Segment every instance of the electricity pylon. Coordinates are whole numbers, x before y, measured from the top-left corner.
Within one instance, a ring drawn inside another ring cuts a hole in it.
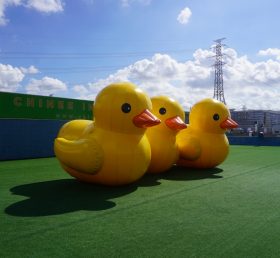
[[[215,70],[214,89],[214,94],[213,98],[218,100],[226,104],[225,97],[224,98],[223,79],[223,64],[224,64],[223,60],[222,47],[224,44],[222,44],[222,41],[226,38],[222,38],[215,40],[216,44],[214,48],[215,50],[215,61],[214,66]]]

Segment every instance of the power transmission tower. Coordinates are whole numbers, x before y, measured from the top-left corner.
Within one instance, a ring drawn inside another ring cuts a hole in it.
[[[223,66],[224,62],[223,61],[222,46],[224,46],[224,44],[222,44],[222,41],[226,38],[223,38],[213,41],[217,43],[216,44],[214,48],[215,50],[215,61],[214,65],[215,69],[214,90],[214,96],[213,98],[218,100],[226,104],[225,98],[224,98],[223,79]]]

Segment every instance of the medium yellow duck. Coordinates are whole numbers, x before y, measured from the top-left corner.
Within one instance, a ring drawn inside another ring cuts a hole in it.
[[[180,154],[180,158],[177,164],[183,166],[197,168],[214,168],[225,160],[229,151],[229,145],[227,137],[225,133],[227,129],[235,128],[239,125],[235,121],[230,118],[230,113],[227,107],[223,103],[213,99],[207,98],[195,104],[190,111],[189,124],[187,128],[179,132],[177,136],[177,141]]]
[[[108,185],[122,185],[134,182],[141,177],[147,171],[151,158],[151,154],[150,145],[145,134],[146,128],[152,126],[159,124],[160,120],[151,113],[152,103],[148,96],[133,84],[126,82],[112,84],[104,88],[97,96],[94,103],[94,114],[95,118],[94,122],[86,120],[75,120],[68,123],[61,129],[55,141],[54,151],[62,166],[69,174],[78,179],[84,181]]]
[[[184,122],[185,118],[185,114],[183,109],[179,103],[172,99],[166,96],[159,96],[151,98],[153,108],[152,109],[153,114],[161,119],[162,123],[154,127],[148,128],[146,132],[148,138],[151,146],[151,151],[152,153],[151,162],[147,172],[152,173],[159,173],[164,172],[171,168],[175,164],[179,157],[179,153],[178,148],[176,142],[176,134],[182,129],[187,127]]]

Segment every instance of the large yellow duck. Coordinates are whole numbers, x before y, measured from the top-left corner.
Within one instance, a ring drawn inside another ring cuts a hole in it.
[[[126,82],[112,84],[104,88],[97,96],[94,103],[94,114],[95,118],[94,122],[86,120],[75,120],[71,121],[62,127],[55,141],[54,151],[62,166],[69,174],[78,179],[84,181],[108,185],[122,185],[134,182],[142,176],[147,171],[151,158],[151,154],[150,145],[145,134],[146,128],[152,126],[159,124],[161,121],[150,112],[152,105],[148,96],[133,84]]]
[[[151,147],[152,156],[150,165],[148,169],[148,173],[159,173],[164,172],[171,168],[175,164],[179,157],[179,153],[178,148],[176,142],[176,134],[181,130],[187,127],[184,122],[185,118],[185,114],[183,109],[179,103],[172,99],[166,96],[159,96],[151,98],[153,109],[152,107],[152,112],[155,116],[159,117],[162,123],[154,127],[148,128],[146,133],[148,137]]]
[[[227,107],[223,103],[213,99],[207,98],[195,104],[190,111],[189,124],[187,128],[179,132],[177,136],[177,141],[180,154],[180,158],[177,164],[183,166],[197,168],[214,168],[225,160],[229,151],[229,145],[227,137],[225,133],[227,129],[235,128],[239,125],[235,121],[230,118],[230,113]]]

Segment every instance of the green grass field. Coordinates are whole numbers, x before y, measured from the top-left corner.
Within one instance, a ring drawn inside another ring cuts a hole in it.
[[[216,169],[203,171],[175,168],[162,175],[146,175],[138,182],[132,185],[123,187],[107,187],[81,183],[67,175],[60,167],[57,160],[52,158],[0,162],[0,257],[154,257],[280,257],[280,147],[231,146],[230,153],[227,160]]]

